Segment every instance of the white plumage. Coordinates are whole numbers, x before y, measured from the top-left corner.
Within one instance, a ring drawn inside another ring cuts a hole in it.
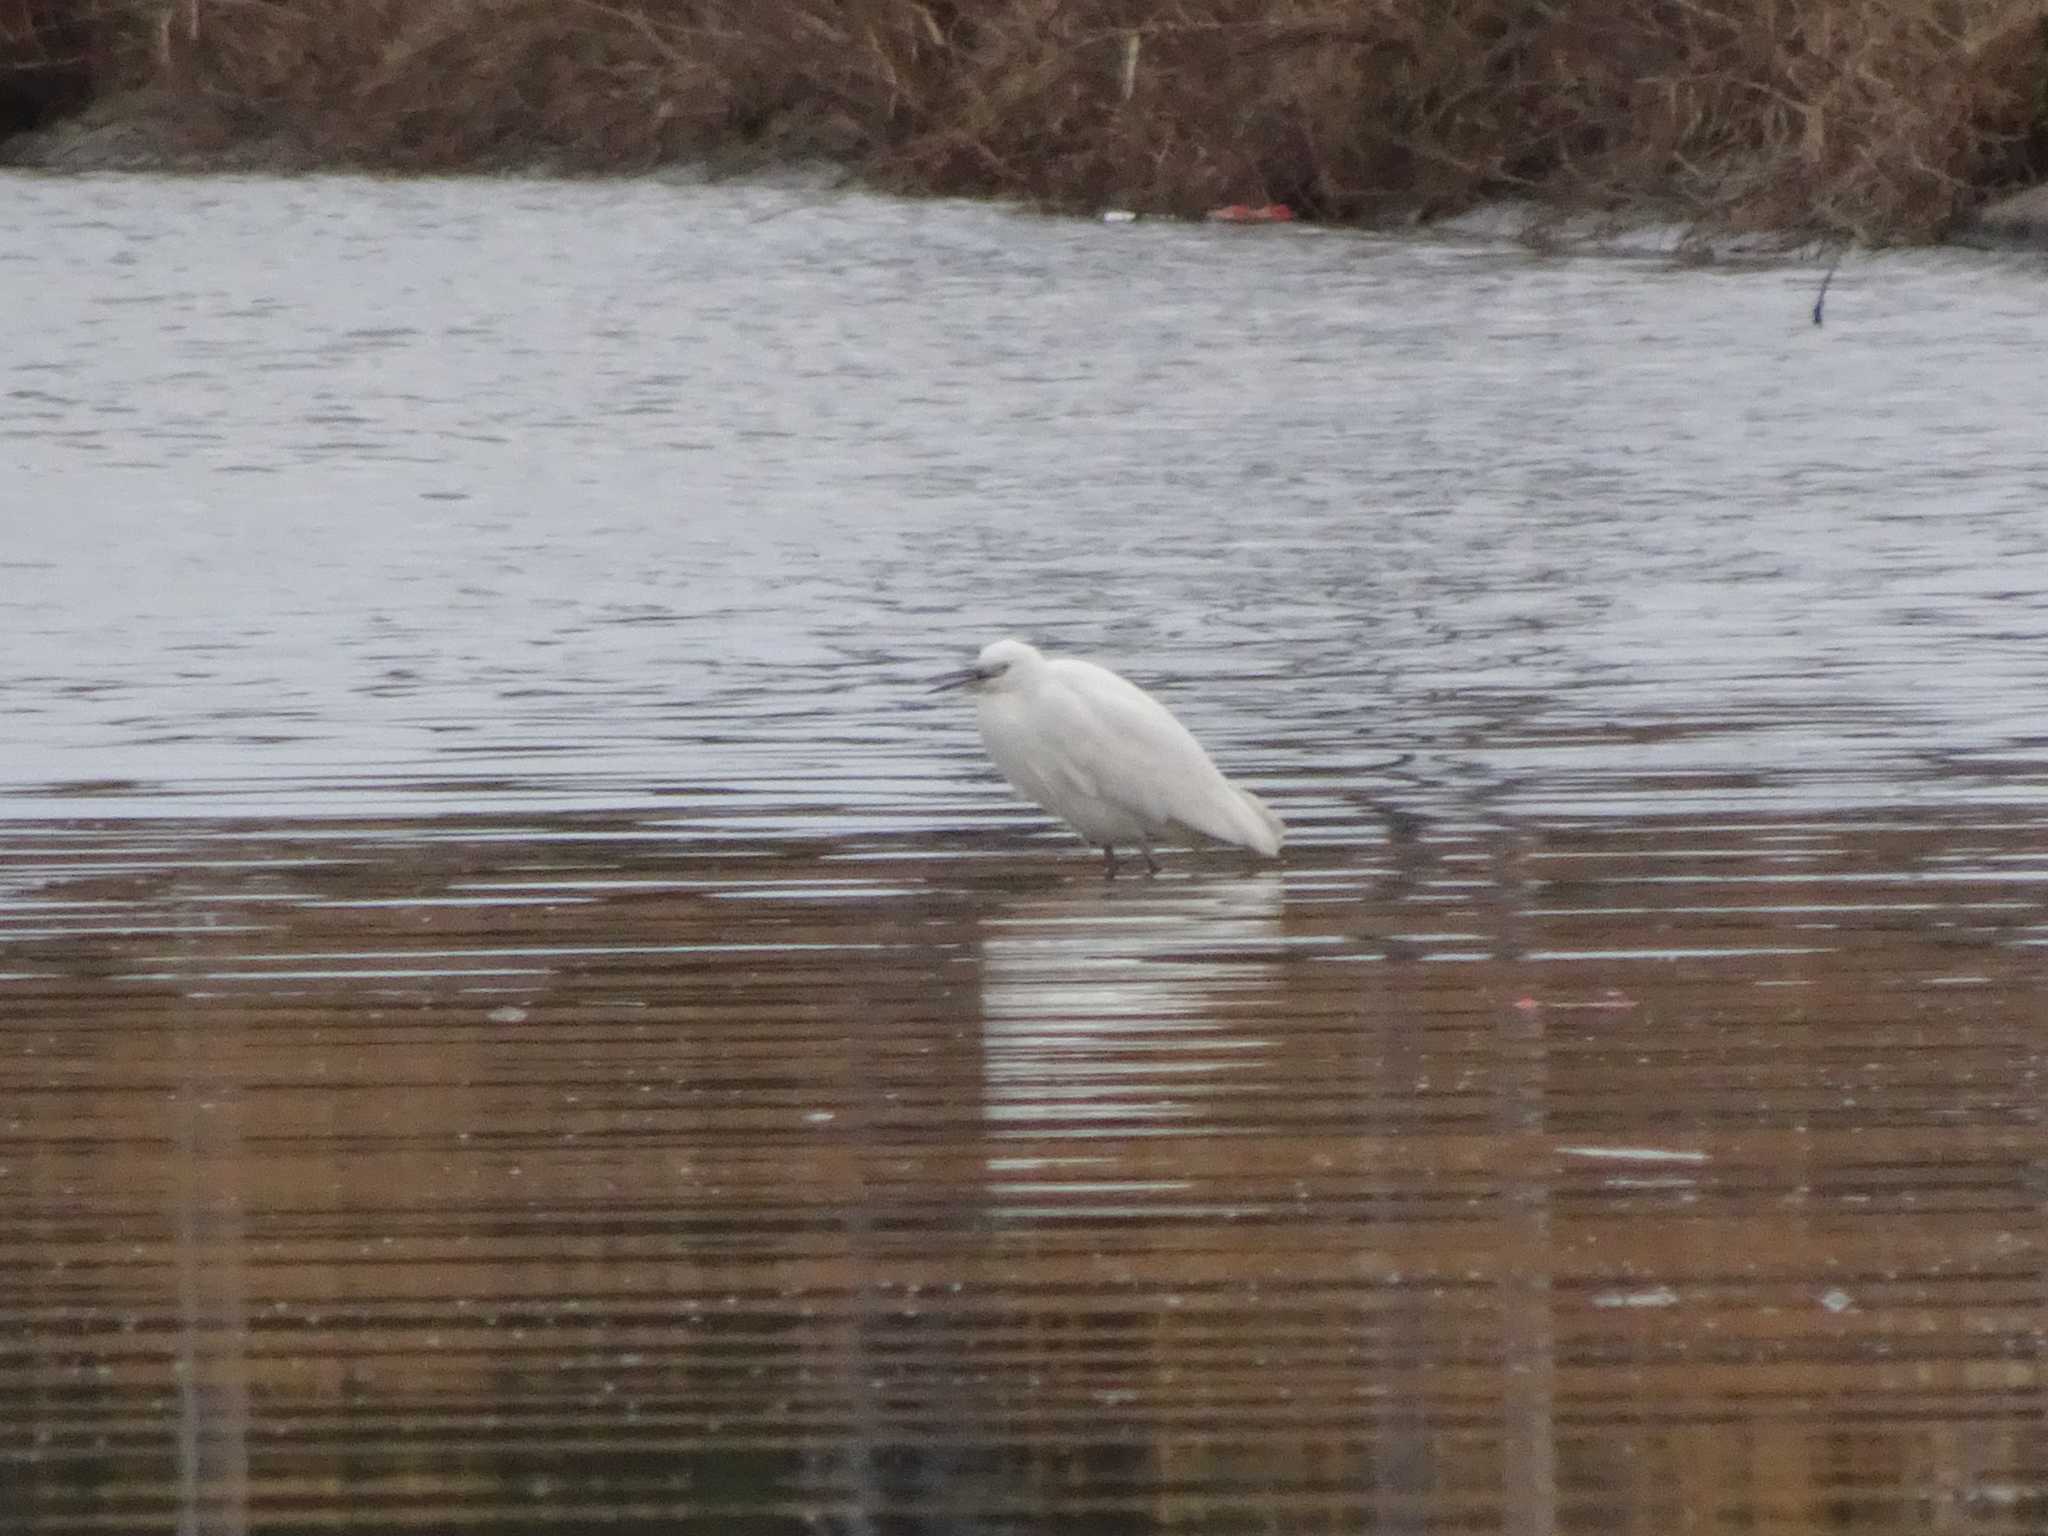
[[[1117,846],[1137,846],[1154,870],[1153,843],[1217,839],[1271,857],[1279,854],[1284,825],[1259,799],[1229,783],[1192,735],[1163,705],[1116,673],[1083,659],[1047,657],[1022,640],[1004,639],[986,646],[973,666],[948,677],[939,686],[968,686],[975,692],[979,730],[990,756],[1014,789],[1105,851],[1108,873],[1115,874]]]

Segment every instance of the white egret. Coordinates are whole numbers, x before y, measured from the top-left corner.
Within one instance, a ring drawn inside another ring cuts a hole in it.
[[[1154,842],[1211,839],[1247,848],[1266,857],[1277,857],[1285,830],[1280,819],[1255,796],[1233,785],[1168,709],[1132,683],[1104,667],[1076,658],[1048,658],[1028,643],[1006,638],[984,647],[973,665],[940,680],[934,688],[968,687],[975,693],[979,732],[995,765],[1022,796],[1055,815],[1086,841],[1103,849],[1109,877],[1117,870],[1116,847],[1137,845],[1155,873]]]

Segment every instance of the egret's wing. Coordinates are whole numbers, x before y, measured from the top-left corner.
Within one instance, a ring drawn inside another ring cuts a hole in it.
[[[1146,824],[1163,830],[1175,824],[1228,842],[1259,846],[1270,839],[1264,823],[1215,767],[1194,737],[1163,705],[1126,680],[1094,664],[1068,658],[1050,663],[1057,686],[1046,691],[1056,700],[1054,717],[1067,769],[1088,783],[1094,795],[1121,807]]]
[[[1076,757],[1071,743],[1092,739],[1087,725],[1053,693],[1034,697],[1028,705],[1000,696],[979,705],[984,744],[1001,772],[1020,793],[1033,802],[1064,817],[1070,809],[1099,799],[1092,770],[1093,752]]]

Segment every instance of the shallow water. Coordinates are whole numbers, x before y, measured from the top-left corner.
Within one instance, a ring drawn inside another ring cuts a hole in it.
[[[20,1531],[1498,1531],[2033,1532],[2048,1522],[2048,1169],[2039,996],[2048,907],[2040,652],[2048,621],[2040,287],[2031,269],[1953,254],[1851,261],[1815,331],[1806,268],[1693,269],[1305,232],[1102,226],[770,187],[14,178],[0,265],[25,309],[0,389],[10,479],[0,585],[0,1503]],[[1097,861],[992,781],[961,705],[918,684],[1003,631],[1099,654],[1157,690],[1293,828],[1280,865],[1176,854],[1160,879],[1102,882]]]

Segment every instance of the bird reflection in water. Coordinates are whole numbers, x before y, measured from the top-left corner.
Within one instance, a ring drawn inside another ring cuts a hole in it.
[[[1054,1206],[1064,1214],[1128,1207],[1185,1194],[1190,1180],[1143,1177],[1122,1163],[1129,1139],[1197,1134],[1207,1125],[1215,1100],[1256,1069],[1269,1043],[1245,1003],[1274,987],[1280,950],[1283,879],[1271,871],[1232,879],[1204,878],[1143,886],[1141,894],[1082,882],[1002,904],[984,920],[981,939],[985,1111],[992,1137],[1050,1144],[991,1156],[991,1197],[1007,1214],[1024,1217]]]

